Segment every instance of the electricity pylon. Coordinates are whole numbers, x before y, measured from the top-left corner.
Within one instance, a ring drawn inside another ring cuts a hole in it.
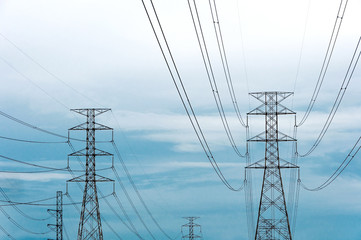
[[[256,92],[249,94],[263,103],[263,104],[246,115],[261,115],[265,116],[265,131],[249,139],[249,142],[265,142],[265,158],[246,167],[256,169],[264,169],[263,180],[260,200],[258,214],[257,225],[255,235],[255,240],[292,240],[292,239],[283,186],[281,173],[281,169],[286,168],[298,168],[298,166],[279,158],[279,142],[294,141],[297,140],[284,134],[279,131],[278,122],[278,115],[296,114],[292,111],[279,103],[294,93],[290,92]]]
[[[48,224],[47,226],[51,229],[56,232],[56,240],[63,240],[63,196],[62,191],[57,191],[56,194],[56,210],[50,209],[48,209],[48,212],[52,215],[56,217],[56,224]],[[51,240],[53,239],[49,239],[47,240]]]
[[[114,180],[96,174],[96,156],[113,156],[109,153],[96,148],[95,143],[96,145],[95,137],[96,131],[103,130],[108,130],[112,131],[114,129],[95,122],[95,117],[110,110],[111,109],[99,108],[88,108],[86,109],[73,109],[70,110],[87,117],[87,121],[84,123],[69,129],[69,131],[86,131],[86,147],[83,149],[72,153],[68,156],[85,157],[86,159],[85,174],[67,181],[70,182],[85,182],[81,212],[77,240],[103,240],[103,236],[97,191],[96,182],[113,182]]]
[[[201,235],[201,227],[199,224],[195,224],[194,221],[195,220],[199,218],[200,217],[183,217],[189,221],[187,224],[182,225],[181,231],[182,233],[182,238],[183,240],[186,239],[193,240],[199,238],[201,239],[203,237],[200,235],[195,234],[195,230],[197,227],[199,232]],[[184,234],[183,231],[184,228],[187,228],[188,232],[188,234]]]

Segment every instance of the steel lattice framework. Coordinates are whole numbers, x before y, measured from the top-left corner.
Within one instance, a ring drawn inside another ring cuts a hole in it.
[[[97,191],[97,182],[112,182],[115,180],[100,176],[96,174],[96,156],[112,156],[114,155],[96,148],[95,133],[100,130],[108,130],[112,131],[114,129],[95,122],[95,117],[110,110],[105,108],[90,108],[88,109],[74,109],[70,110],[87,117],[87,121],[84,123],[69,129],[69,131],[86,131],[86,148],[75,152],[68,156],[85,157],[86,159],[85,174],[67,181],[72,182],[85,182],[81,212],[77,240],[103,240],[103,236]]]
[[[193,240],[198,238],[202,238],[202,236],[200,235],[195,234],[195,228],[199,228],[198,229],[201,234],[201,226],[198,224],[194,223],[194,220],[198,219],[200,217],[183,217],[189,221],[187,224],[182,225],[182,233],[183,233],[183,229],[187,228],[186,229],[188,230],[188,234],[183,234],[182,235],[182,239],[186,239]]]
[[[62,191],[57,191],[56,196],[56,210],[50,209],[48,209],[48,212],[54,216],[56,217],[56,224],[48,224],[47,226],[54,231],[55,231],[56,235],[56,240],[63,240],[63,196]],[[47,239],[50,240],[52,239]]]
[[[256,92],[249,94],[262,102],[262,105],[247,114],[250,115],[261,115],[265,116],[265,131],[249,139],[249,142],[265,142],[265,158],[250,165],[246,168],[264,169],[263,180],[260,200],[258,214],[257,225],[255,235],[255,240],[279,240],[283,239],[288,240],[292,239],[283,186],[281,172],[281,168],[298,168],[298,166],[279,158],[279,142],[292,141],[296,141],[295,139],[284,134],[278,130],[278,115],[295,114],[295,113],[279,103],[294,93],[290,92]]]

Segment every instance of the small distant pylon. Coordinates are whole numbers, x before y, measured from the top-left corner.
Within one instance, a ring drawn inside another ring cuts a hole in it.
[[[77,240],[103,240],[103,236],[97,191],[97,182],[114,182],[114,180],[96,174],[96,156],[114,156],[112,154],[96,148],[96,131],[105,130],[113,131],[113,129],[104,125],[95,122],[95,117],[111,110],[107,108],[86,108],[84,109],[72,109],[71,111],[75,112],[84,116],[87,118],[86,122],[69,129],[69,131],[86,131],[86,145],[84,149],[72,153],[68,156],[82,157],[86,158],[85,174],[74,178],[67,182],[85,182],[81,212],[78,230]]]
[[[198,239],[203,239],[202,235],[201,226],[202,225],[196,224],[194,222],[195,220],[199,218],[200,217],[183,217],[189,221],[187,224],[182,225],[181,231],[182,233],[182,240],[187,239],[191,240]],[[188,234],[184,234],[184,230],[185,228],[187,232],[188,230]],[[199,234],[194,233],[197,231]],[[198,232],[197,230],[198,228]]]
[[[62,191],[57,191],[56,196],[56,210],[50,209],[48,209],[48,212],[52,215],[56,217],[56,224],[48,224],[47,226],[56,233],[56,240],[63,240],[63,196]],[[50,240],[55,240],[53,239],[47,239]]]

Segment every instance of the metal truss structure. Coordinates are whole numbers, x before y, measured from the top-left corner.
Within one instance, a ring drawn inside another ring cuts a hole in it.
[[[57,191],[56,196],[56,210],[50,209],[48,209],[48,212],[52,215],[56,217],[56,224],[48,224],[47,226],[51,229],[56,233],[56,240],[63,240],[63,196],[62,191]],[[49,239],[47,240],[51,240],[53,239]]]
[[[201,232],[201,226],[198,224],[194,223],[194,220],[198,219],[200,217],[183,217],[189,221],[187,224],[182,225],[181,231],[182,233],[182,238],[183,240],[186,239],[192,240],[197,239],[202,239]],[[188,234],[184,234],[183,229],[186,229],[188,232]],[[198,229],[198,232],[201,234],[195,234],[195,230]]]
[[[113,129],[111,128],[95,122],[95,117],[110,110],[106,108],[88,108],[86,109],[74,109],[70,110],[87,117],[87,121],[84,123],[69,129],[69,131],[86,131],[86,146],[84,149],[71,153],[69,157],[75,156],[78,157],[85,157],[86,159],[85,174],[67,181],[70,182],[85,182],[82,204],[77,240],[103,240],[103,236],[97,190],[96,182],[113,182],[113,180],[96,174],[96,156],[112,156],[114,155],[96,148],[96,142],[95,137],[96,131],[105,130],[113,131]]]
[[[279,158],[279,142],[295,141],[297,140],[280,132],[278,128],[278,117],[281,115],[295,114],[296,113],[281,104],[282,101],[293,94],[292,92],[257,92],[249,94],[261,102],[263,104],[247,114],[250,115],[260,115],[265,117],[265,131],[247,140],[250,142],[260,142],[265,143],[265,158],[249,165],[247,168],[260,169],[264,170],[262,187],[258,212],[257,225],[255,235],[255,240],[292,240],[288,214],[286,206],[285,195],[282,182],[281,169],[286,168],[298,168],[298,166]]]

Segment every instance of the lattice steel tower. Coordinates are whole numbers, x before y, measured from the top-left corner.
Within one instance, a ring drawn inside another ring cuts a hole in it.
[[[69,129],[69,131],[86,131],[86,147],[69,155],[69,156],[84,157],[86,158],[85,174],[67,181],[72,182],[85,182],[81,212],[77,240],[103,240],[103,236],[97,191],[97,182],[114,182],[111,179],[97,175],[96,172],[96,156],[113,156],[110,153],[97,149],[95,145],[96,143],[95,137],[96,131],[103,130],[108,130],[112,131],[114,129],[95,122],[95,117],[110,110],[105,108],[90,108],[88,109],[74,109],[70,110],[87,117],[87,121],[84,123]]]
[[[56,224],[48,224],[47,226],[56,233],[56,240],[63,240],[63,196],[62,191],[57,191],[56,194],[56,210],[50,209],[48,209],[48,212],[52,215],[56,217]],[[53,239],[49,239],[47,240],[51,240]]]
[[[255,240],[279,240],[283,239],[288,240],[292,239],[283,186],[281,172],[281,168],[298,168],[297,166],[279,158],[279,142],[290,141],[296,141],[295,139],[284,134],[278,130],[278,115],[295,114],[293,111],[280,104],[282,101],[293,94],[292,92],[257,92],[249,94],[262,102],[262,105],[247,114],[250,115],[261,115],[265,116],[265,131],[249,139],[249,142],[265,142],[265,158],[247,166],[247,168],[264,169],[263,180],[258,213],[257,225],[255,235]]]
[[[199,218],[200,217],[183,217],[189,221],[187,224],[182,225],[182,229],[181,230],[182,234],[182,238],[183,240],[187,239],[192,240],[199,238],[200,240],[202,237],[201,235],[195,234],[195,230],[198,229],[199,234],[201,234],[201,227],[199,224],[195,224],[194,221],[195,220]],[[188,234],[184,234],[182,230],[186,228],[188,230]]]

